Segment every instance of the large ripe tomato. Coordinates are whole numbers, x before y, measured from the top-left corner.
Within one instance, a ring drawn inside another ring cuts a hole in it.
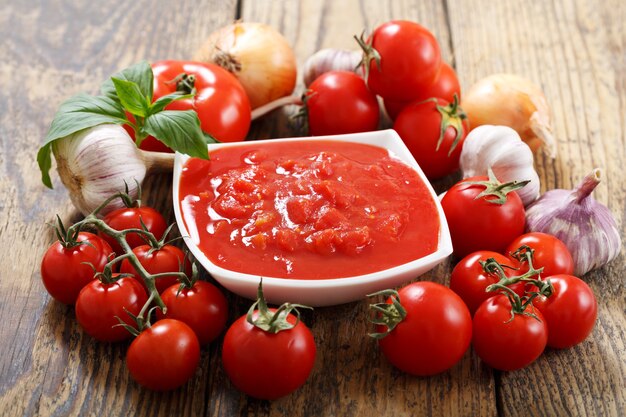
[[[130,207],[117,209],[106,214],[103,219],[106,224],[112,228],[119,231],[127,229],[142,229],[142,221],[150,233],[151,232],[157,240],[161,239],[167,228],[167,223],[161,214],[151,207],[142,206],[140,207]],[[127,233],[126,238],[127,242],[131,248],[146,244],[145,238],[139,233]],[[108,242],[113,249],[118,255],[123,254],[123,250],[117,241],[112,237],[99,230],[98,235]]]
[[[457,102],[449,103],[440,98],[411,104],[404,108],[396,120],[393,127],[400,136],[426,175],[430,180],[437,179],[452,173],[459,169],[459,160],[464,140],[469,130],[467,121]]]
[[[431,85],[435,80],[440,70],[441,64],[441,55],[439,46],[436,39],[431,32],[419,24],[409,21],[397,20],[385,23],[375,29],[366,43],[378,53],[380,59],[378,63],[371,54],[367,56],[367,45],[365,49],[366,56],[364,64],[369,67],[369,74],[367,80],[369,88],[376,94],[386,99],[398,101],[412,101],[418,92]]]
[[[331,71],[320,75],[310,86],[306,96],[306,109],[310,135],[328,135],[372,131],[377,129],[379,118],[379,108],[377,98],[367,87],[363,79],[354,73],[345,71]]]
[[[160,295],[167,308],[167,314],[163,314],[161,310],[157,310],[157,319],[170,318],[182,321],[191,327],[196,334],[201,345],[206,345],[218,337],[225,327],[228,316],[228,303],[221,291],[216,286],[204,281],[196,281],[191,288],[185,288],[179,291],[179,285],[170,286]]]
[[[452,103],[456,95],[458,101],[461,102],[461,91],[459,82],[455,71],[451,66],[444,62],[436,79],[431,85],[418,91],[414,99],[408,102],[404,101],[395,101],[388,99],[384,99],[384,106],[387,113],[392,120],[395,120],[402,110],[407,106],[413,102],[417,102],[432,98],[440,98],[448,102]]]
[[[246,316],[242,316],[232,324],[225,335],[222,352],[223,365],[227,374],[236,388],[255,398],[271,400],[285,396],[300,387],[307,379],[313,367],[316,354],[315,342],[309,329],[301,322],[291,329],[272,333],[263,330],[248,322]],[[296,323],[296,317],[290,313],[286,320],[292,324]],[[253,313],[253,318],[258,318],[258,310]],[[276,309],[268,309],[273,314]]]
[[[165,245],[158,249],[152,249],[150,245],[142,245],[133,248],[133,252],[147,272],[151,274],[158,274],[172,272],[185,272],[187,276],[191,276],[192,270],[191,263],[182,250],[172,245]],[[159,293],[161,293],[171,286],[177,284],[179,278],[175,275],[167,276],[158,277],[155,281],[155,285]],[[132,265],[128,259],[124,259],[120,266],[120,272],[134,275],[143,285],[148,290],[136,269]]]
[[[77,245],[65,247],[60,241],[54,242],[47,250],[42,260],[41,267],[41,275],[43,283],[48,293],[55,299],[65,304],[74,304],[82,288],[94,279],[94,269],[101,273],[113,252],[108,243],[98,236],[88,232],[80,232],[76,239]]]
[[[541,274],[542,277],[547,277],[559,274],[566,274],[571,275],[574,271],[574,262],[572,256],[567,247],[561,240],[549,234],[538,232],[533,232],[521,235],[510,243],[505,253],[513,260],[512,254],[517,250],[524,245],[529,247],[534,250],[532,262],[535,269],[544,268]],[[520,264],[521,269],[521,273],[528,271],[528,265],[525,261]]]
[[[471,340],[472,328],[472,321],[470,313],[461,298],[447,287],[431,282],[415,282],[404,287],[398,292],[401,305],[406,311],[406,316],[385,336],[378,342],[384,354],[392,364],[403,371],[414,375],[425,376],[440,373],[450,368],[460,360],[468,348]],[[381,334],[388,329],[380,324],[377,329]],[[390,297],[386,304],[393,304]]]
[[[195,94],[193,98],[174,101],[164,109],[169,110],[185,110],[192,109],[196,111],[200,120],[202,130],[222,142],[231,142],[244,140],[248,132],[251,121],[251,109],[249,99],[242,86],[235,76],[219,66],[207,63],[168,60],[157,62],[152,64],[154,76],[154,101],[163,96],[178,91],[190,92],[191,87],[195,88]],[[152,137],[148,137],[139,145],[142,149],[151,151],[172,152],[168,147]],[[184,74],[195,77],[195,81],[180,78]]]
[[[454,268],[450,277],[450,288],[463,299],[471,314],[473,315],[478,307],[486,300],[495,294],[492,292],[487,292],[486,289],[489,285],[499,282],[499,276],[494,272],[487,273],[481,264],[491,258],[500,264],[505,266],[503,269],[504,275],[507,277],[518,275],[518,271],[512,268],[517,268],[517,261],[509,259],[503,255],[492,251],[478,251],[470,254],[463,258]],[[524,283],[521,282],[511,285],[512,289],[521,296],[524,296],[525,287]]]
[[[77,320],[86,333],[100,341],[107,342],[116,342],[130,338],[131,334],[121,326],[117,326],[119,322],[116,317],[120,318],[130,326],[134,326],[134,322],[126,312],[129,312],[137,316],[148,299],[145,290],[136,280],[129,277],[123,277],[111,283],[105,283],[98,280],[94,280],[84,287],[78,296],[75,307]],[[114,274],[113,278],[119,275]]]
[[[130,345],[126,356],[127,366],[133,379],[141,385],[149,389],[157,391],[165,391],[174,389],[184,384],[193,376],[200,360],[200,347],[197,337],[191,328],[181,321],[170,319],[164,319],[153,324],[141,332]]]
[[[510,191],[511,187],[502,190],[502,184],[496,183],[494,178],[480,176],[463,179],[448,190],[441,202],[450,230],[454,253],[458,257],[463,257],[472,252],[480,250],[488,250],[503,253],[508,244],[523,233],[525,225],[525,211],[521,200],[517,193]],[[490,194],[480,196],[484,191]],[[492,192],[494,188],[499,191]]]
[[[541,311],[548,325],[548,346],[555,348],[565,348],[573,346],[585,340],[591,332],[595,324],[597,316],[597,302],[591,289],[583,280],[571,275],[560,274],[548,277],[554,288],[553,294],[549,297],[540,297],[534,300],[533,304]]]
[[[522,314],[516,314],[511,318],[511,304],[507,296],[500,294],[486,300],[475,312],[473,320],[473,338],[472,343],[475,351],[482,360],[490,366],[496,369],[506,371],[519,369],[527,366],[536,360],[544,351],[548,337],[548,328],[542,313],[536,309],[530,312],[535,314],[537,318]]]

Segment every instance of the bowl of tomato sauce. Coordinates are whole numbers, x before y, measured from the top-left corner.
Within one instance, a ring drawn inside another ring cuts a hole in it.
[[[268,301],[274,303],[290,302],[318,306],[336,305],[362,299],[369,293],[401,285],[432,269],[452,253],[450,233],[438,198],[416,161],[393,129],[363,133],[318,137],[274,139],[232,143],[209,144],[209,161],[177,154],[175,159],[173,197],[176,221],[186,244],[199,263],[225,288],[246,298],[255,299],[259,280],[263,279],[264,292]]]

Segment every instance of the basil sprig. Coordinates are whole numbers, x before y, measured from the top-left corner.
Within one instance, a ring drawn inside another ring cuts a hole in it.
[[[68,99],[61,105],[52,122],[43,146],[38,150],[37,159],[42,175],[42,181],[47,187],[53,188],[49,172],[51,165],[51,147],[54,142],[84,129],[104,124],[130,125],[134,130],[137,147],[147,137],[151,135],[172,149],[199,158],[208,159],[207,144],[215,140],[201,130],[197,113],[193,110],[177,111],[163,110],[167,105],[176,100],[190,98],[194,95],[177,92],[161,97],[153,103],[153,73],[150,64],[145,60],[115,74],[101,85],[101,95],[93,96],[82,93]],[[133,115],[133,122],[128,118],[126,112]]]

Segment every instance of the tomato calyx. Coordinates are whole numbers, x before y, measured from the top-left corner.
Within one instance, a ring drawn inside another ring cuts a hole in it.
[[[183,72],[175,77],[175,78],[166,82],[166,84],[176,84],[176,91],[182,93],[186,95],[196,95],[195,81],[196,83],[196,76],[192,74],[188,74]]]
[[[370,67],[371,62],[373,59],[376,63],[377,68],[380,72],[381,66],[381,56],[379,52],[374,48],[372,44],[373,40],[371,37],[369,41],[365,39],[365,32],[362,32],[360,36],[355,35],[353,36],[359,46],[363,51],[363,56],[360,62],[356,67],[363,66],[365,74],[364,79],[367,81],[369,77]]]
[[[490,203],[501,205],[505,204],[507,200],[507,195],[511,192],[522,188],[530,182],[530,180],[516,181],[505,183],[501,183],[495,176],[495,175],[490,167],[488,170],[488,175],[489,179],[486,181],[468,181],[464,183],[468,185],[478,185],[483,186],[486,188],[474,198],[475,200],[489,196],[497,197],[490,199],[485,198],[486,201]]]
[[[466,114],[459,105],[459,100],[456,92],[453,97],[453,102],[445,106],[438,104],[436,104],[436,108],[441,116],[440,133],[436,147],[436,151],[439,151],[440,147],[443,142],[447,129],[451,127],[455,129],[456,135],[452,143],[448,152],[448,157],[450,156],[463,137],[463,123],[467,118]],[[430,99],[428,100],[433,100],[437,103],[437,98]]]
[[[312,309],[312,307],[299,304],[284,303],[272,313],[269,309],[263,294],[262,285],[262,278],[257,289],[257,299],[247,312],[246,321],[256,327],[269,333],[275,334],[281,331],[292,329],[297,326],[300,321],[300,313],[296,308],[303,308]],[[287,316],[294,311],[296,318],[296,323],[288,323]],[[258,313],[256,318],[253,316],[256,310]]]
[[[405,319],[407,312],[401,303],[399,294],[396,290],[389,289],[369,294],[368,297],[372,297],[382,295],[390,298],[391,304],[385,302],[372,304],[368,305],[370,309],[377,313],[369,320],[374,324],[388,327],[386,331],[382,332],[368,333],[369,336],[375,339],[381,339],[387,336],[401,321]]]
[[[55,228],[55,233],[59,242],[64,249],[70,249],[76,247],[80,245],[86,245],[94,247],[89,241],[78,241],[78,237],[81,231],[81,228],[72,228],[66,229],[59,215],[57,215],[57,225],[53,227]]]

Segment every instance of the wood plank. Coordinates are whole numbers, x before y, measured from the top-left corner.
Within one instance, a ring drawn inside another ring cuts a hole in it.
[[[129,2],[123,1],[96,2],[55,0],[46,2],[25,1],[4,3],[0,8],[0,50],[4,58],[0,66],[0,157],[2,172],[0,179],[0,245],[13,251],[0,263],[0,343],[3,353],[0,358],[0,415],[202,415],[208,400],[205,395],[212,351],[203,352],[202,366],[194,380],[183,389],[166,395],[147,392],[132,382],[125,368],[126,344],[110,345],[98,343],[85,335],[76,323],[72,309],[51,301],[41,283],[39,265],[45,249],[54,239],[52,229],[44,224],[53,221],[55,213],[70,222],[79,218],[54,172],[55,190],[45,190],[40,181],[34,155],[60,102],[79,91],[95,92],[105,77],[139,60],[180,59],[189,57],[211,30],[234,19],[236,12],[236,1],[185,0],[174,3],[162,0]],[[146,187],[149,202],[164,210],[171,217],[171,192],[169,176],[153,178]]]
[[[559,156],[554,161],[539,153],[536,162],[543,189],[570,188],[595,167],[604,168],[604,181],[597,189],[595,197],[609,207],[616,217],[623,237],[626,193],[623,171],[626,162],[625,147],[626,127],[623,115],[625,111],[626,37],[623,27],[626,9],[623,1],[608,1],[601,4],[575,0],[540,2],[515,1],[505,2],[479,1],[472,3],[450,0],[449,9],[457,67],[462,84],[466,88],[481,77],[498,72],[513,72],[534,80],[542,86],[553,109]],[[626,411],[625,375],[626,371],[626,351],[624,346],[626,323],[623,304],[623,274],[626,264],[623,254],[608,266],[583,277],[591,286],[598,298],[599,316],[595,330],[587,341],[575,348],[560,351],[550,350],[527,369],[500,375],[498,391],[499,412],[503,415],[598,415],[624,415]]]

